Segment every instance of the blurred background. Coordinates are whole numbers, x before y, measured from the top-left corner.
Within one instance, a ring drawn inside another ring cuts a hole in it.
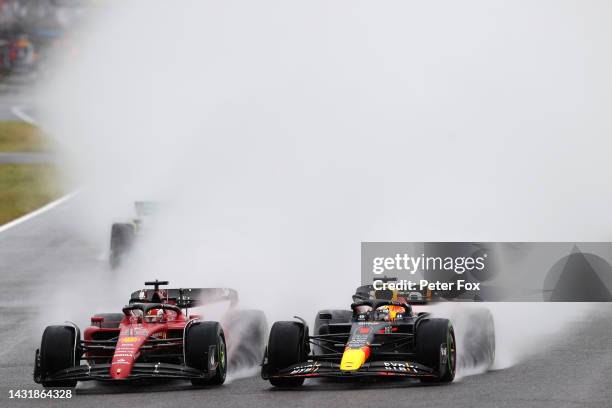
[[[61,196],[65,191],[56,146],[52,139],[42,131],[34,118],[36,99],[34,88],[50,80],[49,68],[54,56],[61,52],[64,62],[73,63],[78,59],[79,50],[74,40],[74,32],[89,16],[99,2],[87,0],[0,0],[0,226],[28,213]]]
[[[0,0],[0,89],[5,92],[9,91],[19,91],[23,86],[27,86],[44,77],[46,64],[50,56],[58,49],[70,49],[74,56],[78,55],[78,50],[72,41],[71,32],[83,19],[97,2],[88,0]]]

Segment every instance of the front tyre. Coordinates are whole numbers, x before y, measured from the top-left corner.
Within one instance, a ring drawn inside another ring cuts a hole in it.
[[[226,377],[227,365],[227,356],[225,338],[222,328],[218,322],[196,322],[189,326],[185,335],[184,343],[185,353],[185,364],[190,367],[203,371],[208,371],[211,363],[216,363],[212,377],[204,379],[203,378],[191,379],[192,385],[220,385],[224,383]],[[211,355],[211,349],[215,354]]]
[[[69,326],[61,326],[48,326],[45,330],[42,337],[40,350],[37,353],[35,365],[35,381],[41,383],[45,387],[76,387],[77,380],[46,380],[44,379],[62,370],[75,366],[81,357],[77,355],[76,343],[79,339],[74,337],[81,337],[78,331],[75,327]]]
[[[267,352],[269,372],[274,375],[281,369],[304,361],[306,357],[305,332],[305,328],[302,323],[290,321],[283,321],[274,323],[270,331]],[[304,377],[294,378],[280,378],[270,377],[269,380],[272,385],[276,387],[294,387],[301,386],[304,382]]]
[[[446,319],[432,318],[420,323],[417,328],[416,339],[417,361],[420,363],[437,371],[437,377],[422,377],[421,382],[431,382],[448,383],[454,380],[456,368],[456,344],[454,330],[450,321]]]

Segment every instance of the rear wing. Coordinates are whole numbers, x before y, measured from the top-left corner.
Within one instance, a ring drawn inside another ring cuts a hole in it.
[[[176,288],[162,289],[166,296],[165,302],[172,304],[184,309],[216,303],[224,301],[229,301],[232,306],[238,304],[238,293],[234,289],[226,288]],[[133,292],[130,297],[130,303],[140,303],[153,302],[153,295],[156,289],[144,289]]]

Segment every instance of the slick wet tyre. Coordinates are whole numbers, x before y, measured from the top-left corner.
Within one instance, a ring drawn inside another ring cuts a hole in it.
[[[39,370],[43,380],[41,384],[45,387],[76,387],[77,380],[45,381],[44,378],[51,376],[59,371],[75,366],[79,362],[75,345],[78,340],[74,337],[80,335],[77,329],[71,326],[57,326],[48,326],[45,330],[42,337],[38,364],[40,364]]]
[[[213,358],[216,362],[216,368],[212,377],[205,379],[191,379],[193,385],[219,385],[224,383],[226,377],[227,365],[227,356],[225,338],[222,328],[218,322],[196,322],[189,326],[186,332],[184,342],[186,365],[203,371],[208,371],[209,363]],[[211,346],[215,346],[216,355],[210,357]]]
[[[452,382],[455,376],[456,366],[456,347],[454,330],[449,320],[445,319],[432,318],[422,321],[417,327],[416,340],[417,362],[418,362],[437,371],[438,375],[434,378],[429,378],[425,377],[420,380],[423,382],[436,382],[445,383]],[[442,348],[446,350],[446,356],[441,352]]]
[[[305,335],[305,329],[302,323],[290,321],[282,321],[274,323],[270,331],[267,353],[269,370],[272,375],[275,375],[279,370],[304,361],[306,357]],[[301,386],[304,382],[304,378],[272,378],[269,379],[271,384],[276,387],[294,387]]]

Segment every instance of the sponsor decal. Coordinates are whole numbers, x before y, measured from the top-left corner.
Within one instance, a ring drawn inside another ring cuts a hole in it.
[[[138,341],[140,339],[137,337],[125,337],[121,339],[122,344],[123,343],[134,343]]]
[[[296,367],[289,373],[290,375],[299,374],[304,374],[313,373],[319,370],[320,364],[319,362],[315,362]]]
[[[417,367],[413,364],[409,362],[384,362],[384,369],[388,371],[401,372],[406,372],[417,373]]]
[[[347,344],[347,347],[352,348],[359,348],[368,344],[368,335],[366,334],[354,334]]]
[[[447,363],[448,355],[447,348],[444,344],[442,347],[441,345],[440,355],[441,353],[441,362],[442,364],[446,364]]]

